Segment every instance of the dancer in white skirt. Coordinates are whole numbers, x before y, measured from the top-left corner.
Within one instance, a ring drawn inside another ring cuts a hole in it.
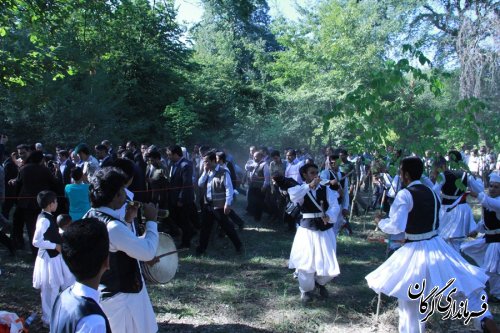
[[[62,241],[55,218],[52,214],[56,211],[58,206],[56,193],[49,191],[43,191],[38,194],[37,199],[38,204],[42,210],[36,222],[36,227],[33,239],[33,246],[38,247],[38,252],[35,263],[33,275],[33,287],[41,290],[42,314],[42,321],[44,325],[48,327],[50,322],[52,307],[59,292],[75,282],[74,278],[60,254]]]
[[[321,298],[325,298],[329,296],[325,284],[341,273],[339,267],[336,256],[336,238],[332,227],[339,215],[340,207],[338,203],[338,193],[325,186],[320,185],[320,179],[318,175],[318,167],[313,164],[306,164],[299,169],[305,183],[288,189],[291,201],[300,205],[302,216],[299,227],[296,232],[291,251],[289,263],[289,268],[296,269],[301,293],[301,301],[306,304],[312,300],[313,292],[316,286],[319,290]]]
[[[375,292],[398,298],[399,324],[399,332],[425,332],[425,317],[432,314],[430,305],[421,313],[420,301],[409,297],[410,290],[415,294],[417,289],[423,290],[422,297],[429,296],[434,287],[443,289],[451,279],[456,279],[448,290],[455,288],[457,293],[452,295],[454,300],[465,297],[468,299],[468,310],[480,313],[483,305],[481,297],[486,297],[482,293],[488,277],[483,270],[469,264],[442,239],[437,233],[439,222],[439,201],[436,194],[428,187],[422,184],[419,180],[423,171],[423,162],[417,157],[406,157],[401,162],[401,178],[406,188],[399,191],[390,210],[389,217],[381,220],[377,216],[376,221],[382,231],[389,234],[406,233],[406,243],[373,272],[366,276],[367,283]],[[490,330],[496,328],[490,311],[486,311],[473,320],[478,329],[484,323]]]
[[[477,197],[483,208],[483,219],[478,225],[478,231],[485,234],[484,237],[468,242],[462,244],[461,249],[464,253],[473,259],[480,267],[484,269],[489,276],[490,301],[500,302],[500,175],[494,172],[490,174],[489,196],[482,192],[481,193],[471,192],[471,196]]]
[[[472,211],[470,207],[465,200],[461,200],[464,190],[457,187],[455,183],[460,180],[464,186],[478,193],[483,192],[484,188],[482,182],[466,172],[457,170],[447,170],[446,163],[443,158],[440,162],[438,159],[434,165],[435,169],[445,169],[438,177],[433,189],[436,193],[441,194],[441,204],[439,233],[441,237],[459,253],[460,251],[460,246],[468,236],[476,231],[477,225],[474,219]],[[450,161],[449,163],[453,165],[453,161],[458,164],[462,159],[461,154],[457,151],[450,151],[448,154]]]
[[[157,217],[157,209],[151,204],[144,204],[144,215],[146,219],[145,232],[141,237],[137,234],[132,220],[137,216],[137,206],[128,205],[124,221],[120,213],[120,209],[127,200],[125,189],[132,180],[119,168],[107,167],[96,171],[90,185],[90,200],[93,208],[83,217],[93,217],[106,224],[110,239],[109,254],[110,269],[101,277],[101,306],[108,319],[113,332],[128,333],[153,333],[158,331],[155,314],[142,277],[139,261],[150,261],[154,259],[158,244]]]

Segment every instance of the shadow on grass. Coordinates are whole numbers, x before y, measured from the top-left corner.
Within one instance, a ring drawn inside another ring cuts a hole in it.
[[[236,255],[232,246],[227,238],[212,237],[206,256],[196,257],[191,254],[184,254],[180,260],[180,269],[174,280],[166,286],[149,286],[156,312],[160,314],[167,314],[174,320],[189,317],[209,317],[223,313],[225,317],[233,321],[249,322],[262,319],[270,311],[286,311],[290,309],[306,314],[310,309],[301,306],[299,299],[298,281],[292,278],[292,271],[288,269],[288,260],[294,234],[284,231],[287,226],[262,222],[258,224],[247,223],[247,228],[239,233],[245,245],[245,254],[241,256]],[[353,237],[339,237],[338,246],[338,257],[341,273],[329,286],[331,298],[325,301],[315,302],[314,307],[321,312],[321,317],[325,316],[331,319],[341,314],[347,324],[351,318],[348,312],[371,313],[371,301],[376,295],[367,286],[363,277],[376,268],[384,259],[384,245],[366,242],[364,234],[357,232]]]
[[[272,333],[273,331],[262,329],[257,328],[242,324],[217,324],[201,325],[197,326],[190,324],[184,324],[171,323],[167,324],[159,324],[159,332],[199,333],[213,332],[230,333],[234,332],[243,333]]]

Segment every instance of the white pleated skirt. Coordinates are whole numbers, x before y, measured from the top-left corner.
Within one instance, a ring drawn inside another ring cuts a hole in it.
[[[302,227],[298,227],[296,232],[291,251],[289,262],[289,268],[301,270],[310,273],[316,273],[317,276],[328,276],[333,277],[339,275],[340,271],[335,252],[336,246],[336,238],[333,228],[323,231],[313,231]]]
[[[69,286],[75,282],[75,279],[60,254],[53,258],[51,258],[46,251],[40,251],[36,258],[33,274],[33,288],[39,289],[44,287],[59,288],[63,289]]]
[[[158,331],[158,327],[156,321],[156,317],[154,313],[150,299],[143,280],[143,289],[138,293],[119,293],[109,298],[103,299],[101,302],[101,306],[109,321],[113,332],[128,333],[154,333]]]
[[[500,243],[486,243],[485,238],[478,238],[468,242],[463,243],[461,247],[461,251],[465,254],[470,257],[482,268],[487,272],[490,273],[500,274]]]
[[[476,230],[477,226],[473,216],[473,213],[469,205],[466,203],[464,204],[459,204],[449,212],[446,212],[446,209],[450,207],[449,205],[442,205],[440,211],[439,227],[438,231],[442,238],[446,239],[453,238],[466,237],[472,232]]]
[[[456,287],[458,292],[462,292],[466,296],[479,289],[483,289],[488,278],[483,269],[479,268],[468,263],[439,236],[427,240],[407,243],[399,249],[380,266],[365,277],[369,287],[378,293],[382,293],[403,300],[408,300],[408,288],[417,283],[422,286],[423,279],[427,280],[424,295],[428,295],[434,286],[443,288],[450,279],[455,278],[456,280],[450,289]]]

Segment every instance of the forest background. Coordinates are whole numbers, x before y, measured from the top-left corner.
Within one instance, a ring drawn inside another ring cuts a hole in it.
[[[42,140],[46,145],[86,143],[94,144],[103,139],[118,143],[126,139],[154,143],[180,143],[187,146],[200,142],[229,148],[250,144],[317,148],[324,145],[343,146],[353,150],[374,149],[392,145],[420,153],[424,150],[485,144],[500,150],[499,111],[499,70],[500,4],[498,0],[317,0],[306,6],[297,5],[298,20],[278,16],[271,18],[267,0],[199,0],[203,10],[201,21],[189,27],[177,24],[175,1],[145,0],[5,0],[0,2],[0,130],[20,143]]]

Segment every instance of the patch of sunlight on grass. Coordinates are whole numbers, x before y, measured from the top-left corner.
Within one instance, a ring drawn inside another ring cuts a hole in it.
[[[258,231],[260,233],[277,233],[277,231],[273,229],[270,229],[262,227],[245,227],[245,231]]]

